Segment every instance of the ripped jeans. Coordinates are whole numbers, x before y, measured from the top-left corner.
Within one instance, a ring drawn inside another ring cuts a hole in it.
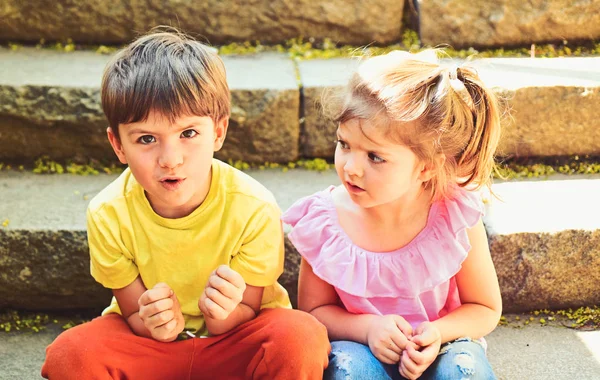
[[[485,351],[481,343],[467,338],[463,338],[443,344],[436,359],[419,379],[436,380],[461,380],[465,379],[474,380],[492,380],[496,378],[486,356]],[[353,380],[368,379],[396,380],[405,379],[399,373],[399,368],[397,364],[393,365],[384,364],[375,358],[368,347],[359,343],[348,341],[333,341],[329,365],[324,374],[324,380],[334,380],[349,379]]]

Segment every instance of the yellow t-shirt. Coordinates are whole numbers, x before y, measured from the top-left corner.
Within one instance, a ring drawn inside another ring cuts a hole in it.
[[[87,213],[88,237],[91,260],[91,275],[106,288],[117,289],[130,285],[139,274],[148,289],[160,282],[165,282],[173,289],[180,303],[186,323],[186,329],[196,330],[201,335],[207,333],[203,317],[197,304],[211,272],[223,263],[241,274],[247,284],[265,288],[261,308],[291,307],[287,292],[276,280],[283,273],[284,249],[279,209],[272,194],[253,178],[214,158],[212,165],[212,177],[210,189],[204,202],[188,216],[177,219],[163,218],[153,211],[142,188],[128,169],[117,179],[100,192],[90,203]],[[103,313],[120,313],[115,297]]]

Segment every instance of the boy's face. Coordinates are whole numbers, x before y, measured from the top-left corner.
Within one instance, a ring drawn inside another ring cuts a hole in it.
[[[222,147],[226,134],[228,122],[227,117],[216,123],[209,116],[187,116],[178,118],[173,124],[160,114],[151,111],[146,121],[119,125],[119,137],[109,127],[107,131],[109,141],[122,164],[128,164],[133,175],[143,188],[150,203],[157,214],[166,218],[180,218],[188,215],[203,202],[210,188],[212,155]]]

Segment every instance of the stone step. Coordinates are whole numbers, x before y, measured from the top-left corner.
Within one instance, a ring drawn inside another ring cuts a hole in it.
[[[600,36],[600,3],[595,1],[585,2],[575,2],[568,0],[555,0],[543,3],[535,3],[507,0],[490,2],[479,0],[469,3],[458,1],[436,0],[419,1],[420,25],[420,36],[423,43],[432,46],[447,44],[456,48],[506,46],[520,46],[543,42],[597,40]]]
[[[600,214],[600,204],[595,200],[600,190],[600,176],[578,177],[554,176],[550,180],[497,183],[493,188],[502,201],[490,197],[484,221],[488,232],[492,256],[497,270],[506,311],[515,311],[572,307],[600,304],[600,240],[600,220],[594,216]],[[0,172],[0,224],[7,219],[8,225],[0,229],[0,308],[38,309],[102,308],[109,301],[110,293],[94,282],[89,273],[89,260],[85,228],[85,209],[90,199],[116,176],[112,175],[84,176],[60,175],[36,175],[25,172]],[[318,172],[295,169],[284,173],[280,170],[248,171],[274,193],[282,209],[286,209],[297,199],[339,182],[334,171]],[[299,257],[287,239],[285,272],[280,280],[295,300]]]
[[[72,159],[84,162],[94,159],[104,161],[117,161],[105,137],[106,122],[100,107],[99,88],[103,69],[110,57],[91,52],[79,51],[70,53],[22,48],[15,52],[0,47],[0,60],[3,68],[0,72],[0,161],[27,165],[43,155],[61,161]],[[259,163],[292,161],[302,157],[332,158],[335,126],[324,118],[320,109],[321,95],[325,89],[335,89],[346,81],[357,60],[339,59],[294,62],[284,54],[265,53],[249,56],[224,56],[232,95],[232,116],[228,136],[223,150],[217,155],[221,158]],[[505,118],[505,126],[499,152],[503,156],[541,156],[600,155],[600,109],[597,105],[600,97],[600,57],[582,58],[532,59],[526,58],[484,59],[473,61],[485,82],[506,100],[511,116]]]
[[[600,372],[600,331],[581,331],[558,327],[530,325],[521,329],[505,326],[498,326],[486,339],[489,345],[488,358],[499,380],[546,380],[552,378],[590,380],[597,380]],[[23,380],[41,379],[40,370],[45,357],[45,348],[62,330],[63,321],[68,320],[62,317],[58,324],[51,324],[39,333],[25,332],[0,333],[0,380],[18,379]]]
[[[213,44],[221,44],[236,41],[260,41],[264,43],[279,43],[302,36],[311,37],[321,40],[328,38],[341,43],[359,45],[377,42],[381,44],[396,42],[401,36],[404,0],[373,0],[366,2],[359,0],[325,0],[318,3],[304,0],[292,3],[284,0],[265,0],[249,2],[242,2],[231,0],[218,0],[183,2],[179,0],[163,0],[159,3],[135,2],[126,2],[114,4],[89,0],[81,0],[76,3],[59,0],[50,7],[32,7],[20,0],[4,0],[0,13],[3,24],[0,34],[0,41],[26,41],[36,43],[41,39],[48,41],[64,41],[70,38],[77,42],[96,44],[126,44],[142,33],[157,25],[173,25],[190,34],[200,36]],[[389,17],[380,17],[385,12]]]
[[[440,0],[372,0],[368,2],[357,0],[325,0],[318,3],[306,0],[293,3],[281,0],[245,2],[215,0],[199,2],[183,2],[175,0],[162,0],[159,5],[142,2],[110,4],[91,0],[80,0],[77,4],[67,1],[57,1],[53,7],[32,7],[26,2],[15,0],[5,0],[0,12],[3,25],[0,34],[1,41],[26,41],[36,43],[41,39],[48,41],[72,39],[77,42],[113,44],[128,43],[139,33],[158,25],[175,25],[192,34],[201,36],[214,44],[236,41],[261,41],[265,43],[278,43],[301,36],[311,37],[317,40],[328,38],[338,43],[360,45],[396,43],[401,37],[403,22],[406,15],[418,18],[413,28],[418,29],[423,43],[432,46],[448,44],[454,47],[487,46],[511,46],[568,40],[597,41],[600,36],[600,7],[596,1],[575,2],[568,0],[555,0],[549,3],[541,2],[530,3],[511,0],[499,0],[492,3],[482,0],[472,2]]]

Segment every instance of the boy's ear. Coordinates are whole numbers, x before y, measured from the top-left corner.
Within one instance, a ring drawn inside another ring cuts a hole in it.
[[[225,140],[229,122],[229,117],[225,117],[215,123],[215,131],[214,152],[219,151],[222,147]]]
[[[108,139],[113,149],[119,160],[122,164],[127,164],[127,161],[124,152],[123,147],[119,138],[114,132],[111,127],[107,127],[107,133]]]
[[[419,174],[419,178],[422,182],[426,182],[430,180],[443,166],[447,157],[442,153],[435,155],[432,161],[426,163]]]

